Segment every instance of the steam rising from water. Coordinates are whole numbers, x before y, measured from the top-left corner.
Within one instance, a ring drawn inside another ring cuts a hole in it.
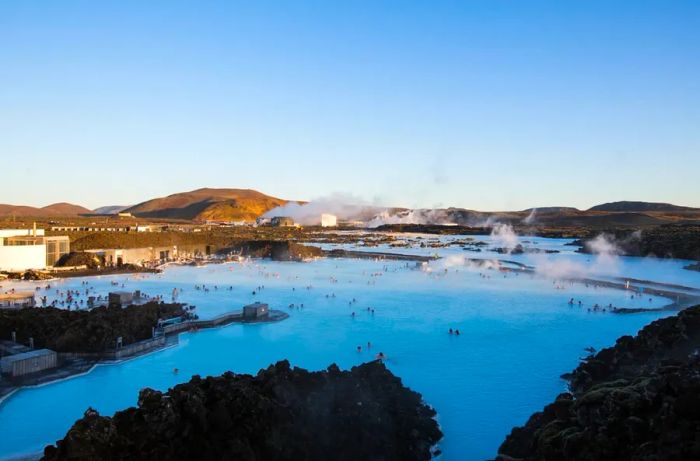
[[[270,218],[280,216],[291,217],[296,222],[303,225],[319,225],[321,214],[333,214],[340,220],[353,221],[360,221],[370,228],[388,224],[421,224],[456,225],[446,209],[393,209],[381,206],[366,204],[355,197],[349,197],[336,194],[332,196],[317,199],[305,204],[291,202],[283,206],[277,207],[264,214],[262,218]]]
[[[605,234],[600,234],[593,239],[589,241],[585,244],[588,249],[592,254],[599,255],[610,256],[614,255],[618,255],[622,253],[619,248],[611,238]]]
[[[587,248],[591,251],[593,259],[590,263],[586,264],[558,258],[553,259],[538,255],[533,258],[537,261],[535,264],[537,273],[552,278],[573,278],[588,277],[596,275],[618,275],[620,271],[619,266],[619,256],[622,252],[612,239],[608,236],[604,234],[600,234],[590,241],[586,243]]]
[[[531,262],[535,267],[535,273],[541,276],[557,279],[568,278],[584,278],[605,275],[620,275],[620,264],[619,255],[623,253],[610,236],[601,234],[588,243],[588,247],[592,254],[589,262],[579,262],[559,257],[552,257],[545,254],[533,254],[529,256]],[[437,262],[437,267],[442,270],[457,267],[462,267],[473,270],[499,269],[502,265],[496,260],[483,259],[477,262],[460,255],[454,255],[442,259]],[[495,246],[511,250],[517,246],[519,242],[518,236],[509,224],[494,224],[491,235]]]
[[[508,249],[510,253],[518,244],[518,237],[513,228],[510,224],[495,223],[492,228],[491,236],[496,246]]]
[[[418,210],[403,210],[396,212],[392,212],[389,210],[384,210],[369,221],[367,227],[376,227],[387,224],[426,224],[449,225],[457,225],[450,218],[447,212],[444,210],[416,209]]]
[[[533,224],[536,220],[537,208],[533,208],[529,214],[526,218],[524,218],[522,222],[527,225],[529,225]]]
[[[492,259],[471,259],[461,255],[452,255],[440,259],[433,263],[435,265],[441,270],[454,268],[456,267],[461,268],[465,268],[468,270],[474,270],[481,271],[491,269],[497,269],[501,267],[499,261]]]
[[[296,222],[303,225],[319,225],[321,214],[330,214],[334,215],[341,220],[356,220],[365,221],[384,208],[372,205],[366,204],[356,197],[339,194],[335,194],[330,196],[319,198],[305,204],[300,204],[296,202],[290,202],[283,206],[277,207],[269,211],[262,216],[264,218],[269,218],[281,216],[290,217]]]

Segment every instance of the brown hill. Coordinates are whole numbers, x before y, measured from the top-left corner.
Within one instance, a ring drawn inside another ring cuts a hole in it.
[[[4,204],[0,204],[0,216],[33,217],[48,217],[71,216],[77,216],[83,214],[88,214],[92,212],[84,207],[68,203],[63,202],[41,207],[19,206]]]
[[[88,209],[81,206],[68,203],[64,202],[58,202],[60,203],[55,203],[42,208],[43,211],[51,215],[58,216],[70,216],[84,214],[88,214],[92,211]]]
[[[278,206],[284,205],[288,201],[265,195],[252,189],[216,189],[204,188],[198,190],[170,195],[166,197],[149,200],[129,208],[125,211],[141,217],[197,220],[234,221],[253,221],[262,214]]]
[[[589,209],[589,211],[623,212],[698,212],[700,209],[675,205],[667,203],[648,202],[636,201],[616,201],[595,206]]]

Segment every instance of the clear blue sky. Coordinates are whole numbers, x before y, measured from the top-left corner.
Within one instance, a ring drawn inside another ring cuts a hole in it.
[[[648,200],[700,206],[700,1],[417,1],[247,1],[62,1],[0,0],[0,203],[41,205],[63,200],[91,207],[134,202],[204,186],[254,188],[283,198],[311,199],[341,192],[365,201],[401,206],[456,206],[488,210],[554,205],[585,207],[611,200]]]

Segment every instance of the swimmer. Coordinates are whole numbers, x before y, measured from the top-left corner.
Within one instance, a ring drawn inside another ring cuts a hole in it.
[[[376,356],[376,359],[379,360],[384,360],[386,357],[383,352],[379,352]]]

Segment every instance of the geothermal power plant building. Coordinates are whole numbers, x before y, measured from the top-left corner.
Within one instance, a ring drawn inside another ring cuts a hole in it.
[[[329,214],[322,214],[321,217],[321,226],[324,227],[336,227],[337,225],[337,218],[335,215]]]

